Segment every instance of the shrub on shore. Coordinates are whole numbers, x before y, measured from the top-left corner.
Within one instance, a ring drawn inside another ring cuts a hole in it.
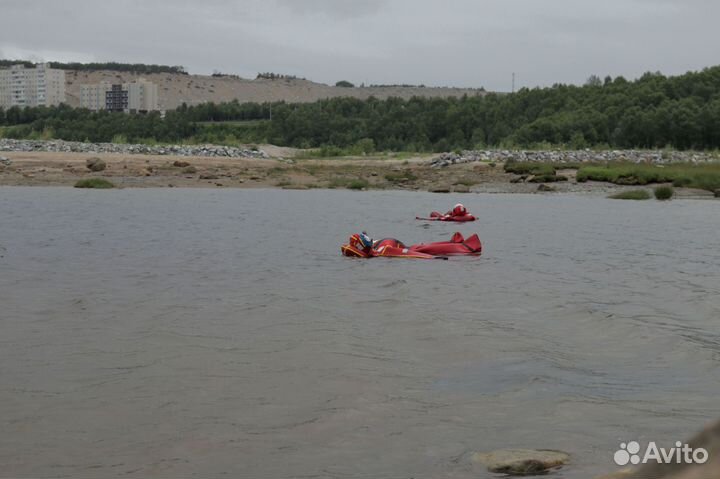
[[[358,179],[356,180],[352,180],[347,186],[348,189],[357,190],[366,189],[369,185],[368,181],[363,179]]]
[[[87,179],[82,179],[76,182],[74,186],[76,188],[108,189],[116,187],[112,182],[103,178],[85,178]]]
[[[540,174],[542,175],[537,175],[531,178],[529,182],[534,183],[538,183],[559,182],[568,181],[567,177],[561,175],[549,174]]]
[[[674,194],[673,188],[669,186],[661,186],[654,189],[654,194],[656,199],[661,200],[668,200],[672,198]]]
[[[636,190],[632,190],[620,192],[609,196],[609,198],[613,199],[632,200],[646,200],[651,198],[650,194],[647,190],[643,189]]]

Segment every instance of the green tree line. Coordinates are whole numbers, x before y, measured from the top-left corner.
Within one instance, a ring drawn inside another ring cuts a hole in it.
[[[5,135],[19,137],[44,134],[65,139],[84,139],[108,141],[117,134],[130,139],[153,139],[160,142],[186,140],[229,142],[251,138],[255,141],[266,141],[285,146],[346,148],[370,141],[378,150],[446,151],[459,148],[561,146],[572,147],[647,148],[720,149],[720,66],[668,78],[660,73],[648,73],[633,82],[622,77],[601,79],[592,76],[584,86],[558,84],[547,88],[523,89],[513,94],[492,94],[454,98],[369,99],[335,98],[309,103],[231,103],[182,106],[162,119],[157,115],[116,115],[62,107],[50,108],[10,109],[0,113]]]
[[[84,63],[76,62],[65,63],[61,62],[48,62],[49,66],[53,68],[66,70],[87,71],[108,70],[113,71],[132,72],[145,74],[154,73],[165,73],[188,74],[183,66],[175,66],[135,63],[101,62]],[[23,60],[12,60],[0,59],[0,67],[7,67],[18,64],[21,64],[28,68],[35,68],[35,63]]]

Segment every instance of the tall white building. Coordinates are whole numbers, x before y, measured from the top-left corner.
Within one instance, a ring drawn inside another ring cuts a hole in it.
[[[108,82],[102,82],[98,84],[86,84],[80,86],[80,106],[94,111],[101,110],[106,108],[106,93],[112,89],[112,84]]]
[[[143,112],[158,110],[158,86],[154,83],[141,79],[139,81],[127,84],[126,86],[128,91],[128,108],[130,111]]]
[[[0,69],[0,107],[8,108],[15,106],[24,107],[47,106],[55,106],[65,101],[65,71],[51,68],[44,64],[37,64],[33,69],[20,64],[4,69]]]
[[[128,112],[146,112],[158,110],[158,89],[157,84],[141,79],[135,82],[120,84],[112,84],[108,82],[104,82],[97,84],[91,84],[81,85],[80,92],[80,103],[81,107],[93,110],[104,110]]]

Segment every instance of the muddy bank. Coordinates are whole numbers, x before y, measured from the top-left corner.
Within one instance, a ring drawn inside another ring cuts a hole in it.
[[[13,151],[1,153],[6,160],[0,164],[0,185],[25,186],[71,186],[81,179],[100,177],[108,179],[119,187],[203,187],[276,188],[295,189],[332,188],[426,191],[445,193],[487,192],[494,193],[530,193],[538,191],[539,184],[518,182],[518,175],[505,173],[501,164],[481,162],[455,165],[448,168],[437,169],[432,167],[429,156],[354,158],[311,160],[291,160],[280,157],[262,159],[246,158],[80,152]],[[560,192],[576,192],[603,193],[618,190],[618,186],[599,183],[578,183],[571,181],[553,186]],[[91,171],[96,168],[97,159],[105,165],[100,171]]]
[[[105,178],[119,187],[166,187],[324,189],[429,191],[439,193],[568,193],[602,195],[606,196],[632,187],[600,182],[576,182],[576,169],[563,169],[556,172],[569,180],[544,184],[531,176],[509,173],[504,170],[502,161],[477,161],[459,162],[439,169],[434,155],[409,156],[398,154],[368,157],[349,157],[326,159],[292,159],[298,151],[261,144],[257,158],[244,156],[243,149],[238,149],[234,157],[211,153],[212,148],[193,157],[190,149],[177,156],[166,151],[161,154],[141,154],[134,150],[124,152],[72,151],[7,151],[0,154],[0,186],[73,186],[78,181],[93,178]],[[712,192],[678,188],[675,197],[712,197]],[[43,148],[51,148],[53,142],[45,142]]]

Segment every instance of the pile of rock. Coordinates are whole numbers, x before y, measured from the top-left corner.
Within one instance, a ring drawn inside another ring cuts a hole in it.
[[[1,156],[0,157],[0,165],[9,166],[12,164],[12,161],[8,158]]]
[[[73,152],[97,154],[104,153],[162,155],[201,157],[259,158],[269,158],[264,151],[257,149],[212,145],[171,145],[153,146],[137,144],[93,143],[58,141],[0,139],[0,151],[21,152],[43,151],[48,152]]]
[[[481,161],[496,162],[516,161],[523,162],[570,163],[583,163],[617,161],[623,161],[637,163],[666,164],[677,162],[706,163],[719,160],[709,154],[698,152],[626,150],[594,151],[588,150],[564,151],[488,150],[479,151],[474,150],[457,153],[444,153],[430,161],[430,165],[434,168],[443,168],[451,165]]]

